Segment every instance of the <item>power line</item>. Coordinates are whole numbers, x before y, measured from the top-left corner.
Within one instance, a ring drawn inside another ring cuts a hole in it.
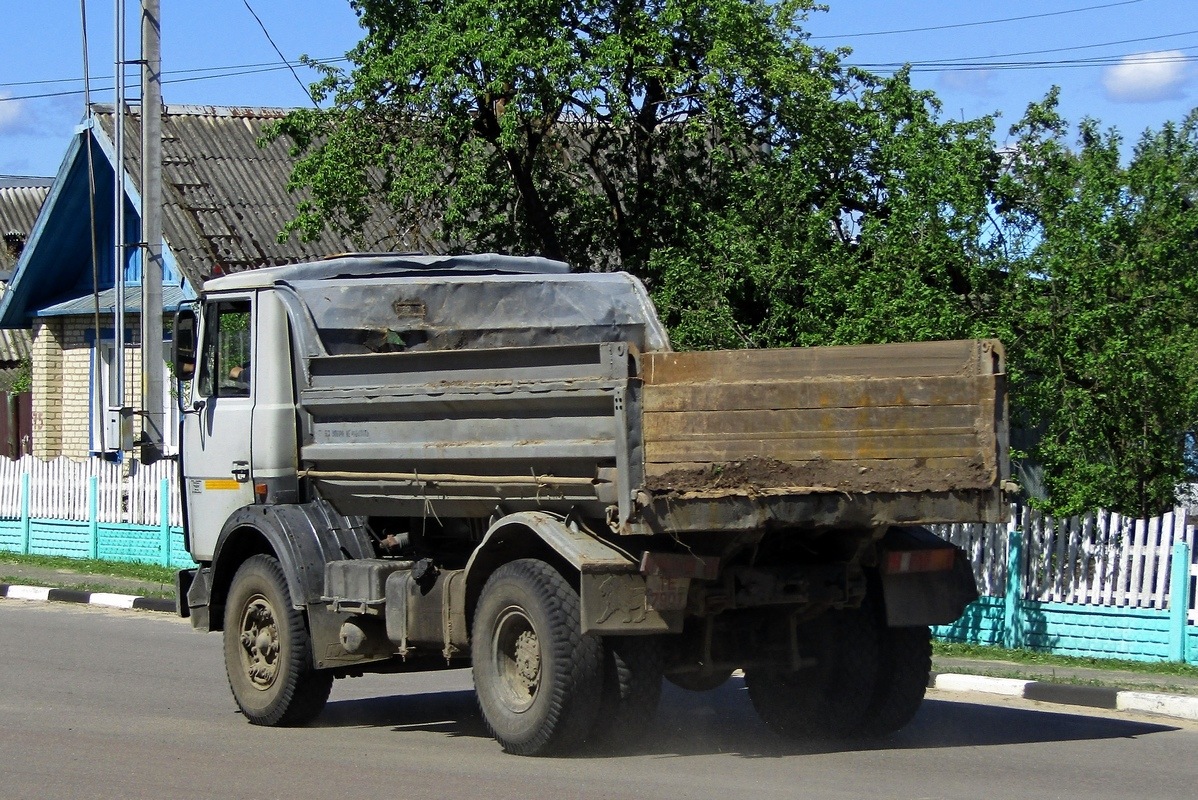
[[[214,67],[199,67],[184,69],[164,71],[163,75],[190,75],[214,73],[222,73],[228,70],[256,69],[266,67],[281,68],[277,61],[256,63],[225,65]],[[10,88],[68,83],[78,83],[82,80],[78,77],[47,79],[26,81],[0,82],[0,88]],[[330,64],[347,61],[345,57],[313,59],[313,63]],[[109,81],[114,80],[114,75],[104,75],[97,79]],[[306,62],[295,61],[289,62],[291,66],[305,66]],[[222,74],[215,77],[223,77]]]
[[[1016,70],[1055,68],[1086,68],[1121,65],[1133,56],[1124,55],[1079,59],[980,62],[974,61],[878,62],[864,62],[850,65],[863,69],[898,69],[908,65],[914,72],[945,71]],[[1153,64],[1190,63],[1198,61],[1198,55],[1186,55],[1181,51],[1198,49],[1194,47],[1179,48],[1176,54],[1136,54],[1134,63],[1138,65]]]
[[[932,59],[918,62],[922,64],[930,64],[944,62],[960,62],[975,61],[981,59],[992,59],[1011,58],[1019,56],[1035,55],[1091,49],[1175,38],[1198,34],[1198,30],[1192,30],[1178,33],[1128,39],[1107,42],[1037,50],[979,56],[965,56],[952,58]],[[1117,56],[1121,58],[1127,56]]]
[[[811,36],[811,40],[859,38],[911,33],[984,26],[1067,15],[1139,3],[1143,0],[1120,0],[1120,1],[1059,11],[980,21],[913,28],[854,33]]]
[[[289,68],[285,65],[272,64],[259,65],[252,68],[216,68],[167,73],[163,74],[187,74],[187,72],[201,72],[202,74],[163,80],[162,84],[178,84],[209,80],[213,80],[280,71]],[[68,89],[60,91],[25,94],[6,97],[0,97],[0,102],[21,100],[54,98],[79,95],[83,93],[83,89]],[[314,63],[330,64],[348,60],[344,58],[319,60]],[[113,85],[99,87],[98,92],[112,89]],[[101,80],[115,81],[115,76],[107,76]],[[13,84],[0,84],[1,88]],[[136,86],[133,81],[129,86]]]
[[[313,105],[318,107],[316,100],[308,86],[303,82],[289,61],[277,45],[259,16],[251,6],[248,0],[243,0],[244,5],[256,21],[272,47],[284,65],[286,65],[306,96],[312,101]]]

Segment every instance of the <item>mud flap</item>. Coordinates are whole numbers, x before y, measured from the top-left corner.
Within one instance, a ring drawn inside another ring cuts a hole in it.
[[[944,541],[925,528],[891,528],[882,541],[881,578],[888,627],[900,627],[949,624],[958,619],[968,605],[979,597],[971,565],[962,550]]]

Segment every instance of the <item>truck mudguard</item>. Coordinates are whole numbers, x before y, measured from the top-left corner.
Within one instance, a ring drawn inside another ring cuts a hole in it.
[[[578,573],[583,633],[653,634],[681,629],[682,613],[655,611],[647,600],[648,590],[645,578],[639,572],[639,563],[630,555],[603,541],[580,524],[560,515],[544,512],[519,512],[504,517],[492,524],[466,565],[466,598],[468,614],[472,616],[475,605],[490,574],[504,563],[522,557],[537,557],[554,564],[560,569],[569,568]]]
[[[888,627],[899,627],[947,624],[957,620],[968,605],[979,597],[971,566],[962,549],[940,538],[925,527],[896,527],[889,529],[881,541],[881,580]]]
[[[259,553],[273,554],[279,561],[286,576],[293,604],[298,608],[319,603],[324,593],[325,563],[346,558],[370,558],[374,556],[372,541],[364,526],[358,519],[342,516],[321,500],[303,504],[247,506],[232,514],[226,523],[218,539],[211,568],[209,605],[218,612],[209,619],[209,630],[219,630],[223,625],[222,611],[225,598],[235,573],[245,559]],[[197,598],[188,598],[194,608]]]

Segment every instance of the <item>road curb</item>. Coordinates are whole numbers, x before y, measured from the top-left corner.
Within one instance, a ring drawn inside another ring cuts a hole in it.
[[[1115,710],[1135,711],[1198,722],[1198,696],[1193,696],[1126,690],[1108,687],[1050,683],[1032,680],[1013,679],[954,673],[931,673],[928,684],[929,688],[945,691],[975,692],[1015,697],[1049,703]]]
[[[105,607],[141,610],[165,613],[177,613],[175,600],[102,592],[92,592],[77,590],[22,585],[0,584],[0,597],[14,599],[78,603]]]

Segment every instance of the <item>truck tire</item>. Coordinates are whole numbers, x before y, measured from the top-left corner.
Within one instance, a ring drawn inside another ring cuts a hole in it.
[[[800,627],[800,652],[815,657],[817,664],[795,671],[774,666],[746,668],[745,681],[750,699],[760,718],[775,732],[788,738],[805,739],[843,738],[855,734],[862,724],[873,697],[878,665],[876,627],[870,614],[858,610],[829,613]]]
[[[503,565],[492,574],[484,586],[474,615],[471,650],[476,694],[487,727],[507,752],[522,755],[542,755],[564,752],[580,744],[595,724],[603,691],[603,644],[597,636],[581,634],[579,593],[551,566],[536,559],[523,559]]]
[[[603,639],[604,657],[603,693],[598,717],[592,737],[611,742],[635,741],[644,733],[655,715],[661,694],[664,660],[659,639],[651,636],[610,636]]]
[[[882,628],[879,637],[879,663],[878,676],[872,700],[858,734],[867,737],[880,737],[896,732],[910,722],[917,712],[925,695],[931,668],[931,633],[927,626]]]
[[[312,658],[308,627],[303,613],[292,606],[285,576],[277,560],[267,555],[255,555],[244,562],[234,576],[226,603],[224,621],[224,658],[228,679],[235,701],[247,719],[253,724],[271,726],[301,725],[315,718],[324,707],[332,686],[333,674],[315,669]]]

